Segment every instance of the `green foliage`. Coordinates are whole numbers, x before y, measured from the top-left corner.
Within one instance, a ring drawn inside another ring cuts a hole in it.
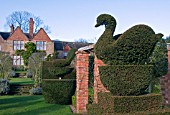
[[[74,68],[72,68],[66,65],[68,64],[66,60],[62,59],[58,59],[60,60],[52,61],[44,61],[43,64],[42,71],[43,79],[56,79],[60,78],[64,79],[67,78],[65,79],[75,78],[76,74],[75,76],[75,70],[73,73]]]
[[[113,66],[103,66],[99,67],[99,70],[101,78],[100,78],[104,86],[114,95],[120,96],[131,95],[139,95],[145,93],[145,91],[148,87],[152,78],[152,70],[153,66],[143,65],[117,65]]]
[[[33,78],[35,82],[35,87],[37,87],[41,85],[42,77],[42,63],[44,59],[45,55],[45,53],[43,52],[36,52],[38,53],[33,53],[29,58],[29,64],[28,62],[29,66],[28,64],[30,70],[31,70],[33,77]]]
[[[148,62],[154,65],[154,77],[163,77],[161,76],[167,74],[168,70],[168,54],[167,56],[168,52],[167,49],[167,45],[164,39],[161,39],[157,44],[153,52],[151,57],[150,58],[150,62]]]
[[[74,94],[72,97],[72,104],[75,108],[76,106],[76,96]]]
[[[9,76],[12,69],[12,60],[11,56],[7,53],[3,52],[0,51],[0,78],[3,78],[8,79],[8,77],[11,77]]]
[[[56,59],[57,59],[58,52],[56,51],[54,51],[54,53],[52,55],[50,54],[47,56],[46,61],[52,61]]]
[[[68,63],[69,66],[71,62],[74,58],[75,56],[75,52],[78,50],[72,48],[68,53],[67,57],[66,58],[66,59]]]
[[[65,80],[61,79],[63,80],[45,80],[42,82],[43,94],[44,97],[46,102],[48,103],[63,104],[71,104],[71,100],[72,94],[73,96],[76,88],[76,81],[74,80]]]
[[[106,28],[104,33],[101,36],[97,42],[94,48],[94,50],[96,54],[96,56],[107,64],[113,65],[122,64],[120,65],[127,64],[145,64],[152,53],[157,42],[161,39],[163,35],[161,34],[155,34],[155,32],[149,26],[145,25],[136,25],[129,29],[121,35],[120,36],[118,39],[113,37],[113,33],[115,29],[116,24],[115,20],[112,16],[105,14],[101,14],[97,19],[97,25],[96,27],[100,25],[105,25]],[[117,39],[116,41],[114,40]]]
[[[88,70],[89,68],[88,72],[89,76],[88,74],[89,80],[89,87],[93,87],[94,79],[94,56],[89,56],[89,66]]]
[[[28,66],[26,65],[28,65],[28,60],[31,55],[35,52],[36,52],[36,45],[32,42],[28,42],[23,46],[26,48],[26,52],[25,50],[16,50],[16,52],[14,52],[18,55],[21,55],[24,61],[24,65]]]
[[[93,104],[87,105],[87,109],[90,115],[99,114],[120,114],[118,115],[124,114],[128,114],[129,112],[129,115],[133,114],[137,115],[137,112],[141,112],[147,114],[145,113],[155,112],[161,108],[162,100],[162,96],[159,94],[153,94],[137,96],[112,96],[112,94],[108,93],[99,93],[98,96],[98,100],[100,100],[98,104],[98,105]]]
[[[165,43],[170,43],[170,36],[169,36],[167,37],[166,37],[165,41],[167,42]]]

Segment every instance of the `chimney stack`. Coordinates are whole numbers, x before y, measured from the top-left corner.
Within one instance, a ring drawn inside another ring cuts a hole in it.
[[[11,30],[11,35],[14,31],[14,25],[13,24],[10,26]]]
[[[34,24],[33,18],[30,18],[29,33],[31,38],[33,38],[33,34]]]

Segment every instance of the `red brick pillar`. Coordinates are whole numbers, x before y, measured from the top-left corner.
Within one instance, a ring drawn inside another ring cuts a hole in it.
[[[167,44],[168,54],[168,73],[164,76],[161,78],[161,89],[163,97],[163,105],[166,105],[164,106],[169,105],[170,105],[170,44]]]
[[[99,68],[97,67],[101,66],[105,66],[105,65],[102,61],[102,60],[97,59],[97,58],[95,55],[94,62],[94,98],[93,102],[96,103],[98,103],[98,95],[97,97],[98,92],[109,92],[103,85],[100,79],[99,70]]]
[[[77,60],[76,65],[76,86],[77,84],[76,89],[76,109],[77,113],[85,113],[87,112],[86,108],[86,104],[88,104],[88,68],[89,64],[88,66],[89,62],[89,53],[88,53],[84,51],[78,51],[76,55]]]

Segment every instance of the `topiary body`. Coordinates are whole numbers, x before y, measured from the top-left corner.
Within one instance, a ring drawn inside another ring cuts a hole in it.
[[[149,26],[145,25],[137,25],[129,29],[121,35],[117,36],[118,37],[113,37],[113,34],[115,30],[116,24],[116,20],[111,15],[105,14],[103,14],[97,17],[97,23],[95,27],[97,27],[101,25],[105,25],[105,30],[97,42],[94,48],[95,49],[95,53],[98,59],[100,59],[105,63],[111,65],[122,64],[120,65],[127,64],[145,64],[152,53],[157,42],[161,39],[163,35],[161,34],[155,34],[155,32]]]
[[[101,59],[106,65],[107,63],[107,67],[100,67],[99,69],[101,80],[104,86],[114,95],[120,96],[129,95],[139,95],[144,93],[144,92],[148,87],[150,83],[152,78],[153,70],[152,71],[153,66],[151,65],[147,65],[147,64],[152,53],[155,47],[157,42],[161,39],[163,35],[161,34],[155,34],[155,33],[152,28],[146,25],[138,25],[134,26],[126,31],[122,34],[117,35],[113,37],[113,34],[115,30],[116,25],[116,21],[115,18],[110,15],[106,14],[100,14],[97,19],[97,23],[95,27],[97,27],[101,25],[105,25],[105,30],[97,42],[94,48],[95,53],[98,59]]]

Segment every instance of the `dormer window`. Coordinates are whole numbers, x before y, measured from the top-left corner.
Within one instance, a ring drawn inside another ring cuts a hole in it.
[[[42,41],[37,41],[36,44],[36,50],[46,50],[46,42]]]
[[[14,40],[13,43],[13,49],[16,50],[23,50],[24,48],[24,41],[16,40]]]

